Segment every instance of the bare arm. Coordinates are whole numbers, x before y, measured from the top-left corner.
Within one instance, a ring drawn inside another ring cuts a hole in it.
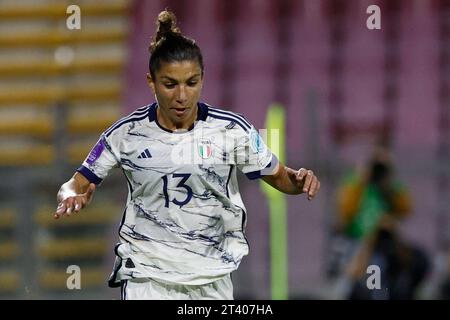
[[[267,183],[283,193],[296,195],[295,194],[308,193],[308,200],[312,200],[312,198],[316,195],[320,188],[320,182],[311,170],[309,170],[302,168],[298,170],[294,170],[290,168],[285,166],[281,163],[278,163],[273,175],[265,176],[262,179]]]
[[[375,240],[375,234],[371,234],[365,239],[363,241],[361,246],[356,253],[351,259],[345,270],[346,274],[353,280],[358,280],[362,278],[365,274],[374,250],[376,238]]]
[[[86,206],[91,200],[96,187],[95,184],[91,183],[80,173],[76,172],[71,179],[62,185],[59,190],[57,196],[57,200],[58,204],[57,209],[54,215],[54,218],[57,219],[61,216],[66,215],[70,216],[74,212],[78,212]]]

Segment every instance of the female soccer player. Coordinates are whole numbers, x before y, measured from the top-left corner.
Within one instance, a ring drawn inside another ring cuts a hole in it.
[[[109,282],[110,286],[122,286],[122,299],[233,299],[233,289],[230,274],[237,269],[242,259],[248,252],[248,244],[244,234],[246,223],[246,210],[239,192],[236,173],[237,168],[251,179],[260,178],[277,189],[288,194],[306,193],[310,201],[317,193],[321,184],[311,170],[294,170],[282,165],[267,147],[254,127],[241,115],[212,107],[199,101],[203,80],[203,63],[201,51],[194,41],[182,35],[176,25],[176,18],[171,12],[163,11],[158,15],[156,36],[150,46],[148,83],[156,98],[156,103],[145,106],[118,121],[104,132],[83,163],[71,179],[62,185],[57,195],[58,205],[54,218],[78,212],[90,202],[96,187],[114,166],[123,169],[129,188],[126,209],[120,227],[120,242],[115,246],[116,260]]]

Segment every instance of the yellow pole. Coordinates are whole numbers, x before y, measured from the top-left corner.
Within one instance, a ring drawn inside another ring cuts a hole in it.
[[[288,268],[287,245],[287,206],[285,194],[272,187],[263,181],[261,181],[262,190],[265,194],[269,202],[270,218],[270,241],[271,263],[271,295],[273,300],[284,300],[288,299]],[[269,107],[266,123],[268,146],[278,158],[280,162],[285,163],[285,114],[284,107],[279,104],[274,104]]]

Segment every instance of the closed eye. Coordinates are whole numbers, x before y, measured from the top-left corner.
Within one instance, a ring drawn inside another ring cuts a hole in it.
[[[165,86],[165,87],[169,89],[171,89],[175,87],[177,85],[173,83],[167,83],[163,85]]]

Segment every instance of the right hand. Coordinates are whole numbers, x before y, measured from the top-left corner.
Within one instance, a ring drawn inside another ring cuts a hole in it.
[[[70,216],[73,213],[79,212],[82,209],[88,204],[89,204],[96,189],[96,184],[90,183],[88,188],[85,193],[67,197],[62,200],[58,203],[57,209],[54,215],[54,218],[57,219],[64,215]]]
[[[299,190],[301,190],[301,193],[307,193],[308,197],[308,200],[312,200],[318,192],[320,188],[320,182],[317,177],[312,170],[304,169],[306,168],[301,168],[298,170],[294,170],[286,166],[286,170],[290,179],[294,185],[296,185]]]

